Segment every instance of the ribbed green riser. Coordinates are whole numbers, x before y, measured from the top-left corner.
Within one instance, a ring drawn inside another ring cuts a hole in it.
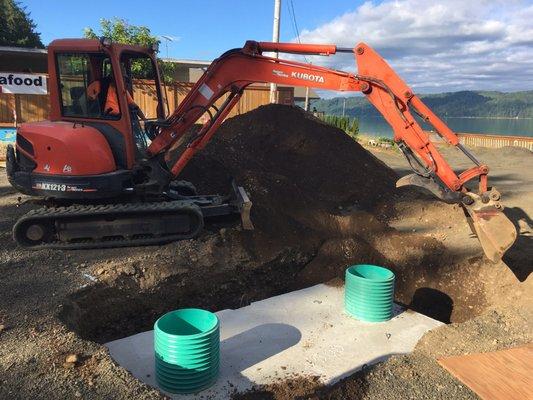
[[[154,346],[155,351],[161,354],[167,354],[165,353],[174,354],[180,354],[192,356],[200,355],[210,351],[218,346],[220,341],[219,337],[215,337],[212,341],[200,346],[188,345],[178,345],[170,343],[161,343],[156,340]]]
[[[156,355],[156,361],[160,361],[164,363],[172,365],[176,367],[176,369],[185,369],[183,370],[192,369],[198,369],[213,362],[217,360],[219,356],[216,351],[214,354],[195,360],[175,358],[168,357],[164,359]]]
[[[154,343],[156,378],[160,387],[168,392],[185,394],[198,392],[212,385],[218,377],[220,360],[220,340],[219,323],[216,315],[204,310],[194,309],[183,309],[168,313],[161,317],[154,325]]]
[[[214,371],[218,370],[219,364],[219,360],[216,360],[209,364],[209,368],[201,370],[175,370],[171,368],[160,365],[157,366],[157,372],[169,378],[175,378],[179,381],[180,380],[190,380],[202,378],[211,375]]]
[[[165,391],[177,394],[187,394],[196,393],[206,389],[213,385],[216,381],[218,377],[218,372],[215,376],[201,383],[196,383],[188,385],[174,384],[161,377],[156,374],[156,380],[159,386]]]
[[[394,296],[394,274],[386,268],[370,265],[357,265],[347,268],[345,276],[345,309],[348,314],[360,320],[370,322],[380,322],[388,320],[392,317],[393,302]]]

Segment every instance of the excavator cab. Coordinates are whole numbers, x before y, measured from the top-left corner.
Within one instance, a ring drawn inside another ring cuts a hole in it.
[[[112,198],[129,191],[133,186],[132,167],[144,157],[149,143],[144,125],[151,121],[162,120],[166,118],[154,48],[116,44],[106,40],[65,39],[53,41],[48,47],[50,102],[50,121],[23,124],[18,128],[16,148],[10,151],[9,175],[11,183],[23,193],[54,198]],[[141,101],[145,96],[151,98],[150,102]]]

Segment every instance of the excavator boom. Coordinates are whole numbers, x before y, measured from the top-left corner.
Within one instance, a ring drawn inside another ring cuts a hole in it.
[[[376,107],[393,129],[395,141],[407,158],[414,172],[398,181],[398,186],[415,185],[427,189],[443,201],[462,205],[487,257],[493,261],[500,259],[517,237],[515,227],[502,212],[499,192],[488,187],[488,167],[480,163],[460,142],[456,134],[425,105],[381,57],[368,44],[360,43],[353,48],[340,48],[334,45],[325,45],[263,42],[248,41],[243,48],[230,50],[214,61],[175,111],[165,120],[151,125],[153,140],[147,151],[154,160],[161,160],[163,154],[168,162],[168,151],[203,114],[208,113],[210,118],[190,141],[185,150],[168,168],[170,175],[163,179],[176,178],[195,153],[205,147],[229,112],[238,102],[245,88],[250,84],[259,82],[312,87],[317,89],[364,93],[369,101]],[[267,57],[262,52],[274,52],[329,56],[341,52],[354,54],[359,71],[355,74],[289,60]],[[455,146],[465,154],[475,165],[457,175],[414,117],[413,112],[427,122],[449,144]],[[476,192],[469,189],[465,184],[475,179],[479,182]],[[224,95],[228,95],[220,108],[214,107],[214,103]]]

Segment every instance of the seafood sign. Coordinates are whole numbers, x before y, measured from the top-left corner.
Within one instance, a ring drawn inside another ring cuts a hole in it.
[[[14,73],[9,73],[0,72],[0,93],[19,94],[28,94],[47,95],[47,84],[45,75],[26,74]]]

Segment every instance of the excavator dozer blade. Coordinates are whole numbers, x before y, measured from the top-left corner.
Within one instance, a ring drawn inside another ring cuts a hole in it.
[[[252,205],[251,201],[243,187],[237,185],[233,179],[232,184],[232,188],[233,190],[231,203],[236,206],[240,213],[242,226],[246,230],[255,230],[250,216]]]
[[[483,207],[471,207],[467,205],[463,205],[467,215],[468,221],[473,232],[477,236],[483,250],[488,259],[494,262],[499,261],[505,253],[513,244],[517,237],[517,232],[514,225],[501,210],[491,205]]]

